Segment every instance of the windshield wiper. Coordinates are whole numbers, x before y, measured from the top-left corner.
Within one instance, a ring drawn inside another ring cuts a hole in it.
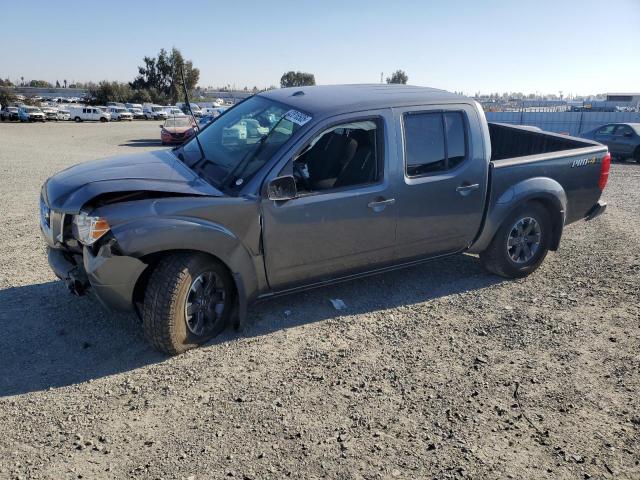
[[[249,151],[236,166],[229,171],[222,180],[222,184],[226,184],[230,179],[234,179],[235,182],[240,178],[247,166],[262,150],[268,139],[276,129],[285,117],[286,116],[282,116],[270,131],[260,139],[258,147],[252,151]]]

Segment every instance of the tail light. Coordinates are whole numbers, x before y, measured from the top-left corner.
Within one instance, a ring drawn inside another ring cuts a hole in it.
[[[607,183],[609,175],[611,159],[611,155],[607,151],[607,154],[602,158],[600,174],[598,184],[600,190],[603,191]]]

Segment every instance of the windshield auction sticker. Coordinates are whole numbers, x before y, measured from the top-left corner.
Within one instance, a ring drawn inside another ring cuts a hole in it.
[[[285,116],[286,119],[301,126],[309,122],[313,118],[296,110],[289,110]]]

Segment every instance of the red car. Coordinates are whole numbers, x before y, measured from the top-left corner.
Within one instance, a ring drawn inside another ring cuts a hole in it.
[[[174,144],[182,144],[187,140],[194,136],[197,127],[190,117],[185,116],[183,117],[173,117],[166,120],[164,124],[160,126],[161,130],[161,141],[163,145]]]

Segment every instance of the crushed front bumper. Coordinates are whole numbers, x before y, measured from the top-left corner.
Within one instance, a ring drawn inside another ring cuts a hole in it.
[[[72,253],[59,249],[48,247],[48,261],[55,274],[64,281],[71,292],[80,296],[91,290],[105,306],[112,309],[127,311],[133,310],[133,294],[138,279],[147,266],[144,262],[132,257],[113,254],[109,242],[100,247],[95,256],[89,248],[84,247],[81,255]]]

